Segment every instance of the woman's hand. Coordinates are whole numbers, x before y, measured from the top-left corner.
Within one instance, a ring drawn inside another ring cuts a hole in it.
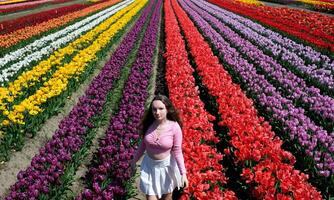
[[[190,185],[189,184],[186,174],[183,174],[182,177],[182,183],[184,188],[186,188]]]

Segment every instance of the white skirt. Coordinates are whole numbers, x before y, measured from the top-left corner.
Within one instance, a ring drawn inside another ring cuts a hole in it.
[[[147,195],[157,195],[160,199],[163,194],[172,193],[175,188],[178,187],[178,190],[182,186],[181,180],[181,176],[177,165],[174,156],[170,154],[166,159],[160,160],[155,160],[151,158],[145,153],[143,160],[141,164],[140,173],[140,190]]]

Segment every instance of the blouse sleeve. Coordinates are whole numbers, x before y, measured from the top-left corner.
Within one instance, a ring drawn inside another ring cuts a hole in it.
[[[140,143],[139,147],[136,152],[134,157],[134,161],[136,162],[140,159],[144,152],[146,148],[146,146],[144,140],[144,138],[141,142],[141,145]]]
[[[174,132],[173,145],[172,152],[176,160],[181,175],[186,174],[185,164],[184,163],[184,159],[182,151],[182,132],[181,128],[178,123],[174,123],[176,124],[174,127]]]

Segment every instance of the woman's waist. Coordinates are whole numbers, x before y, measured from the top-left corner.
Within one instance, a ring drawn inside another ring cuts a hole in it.
[[[152,165],[159,166],[167,166],[172,164],[175,163],[175,160],[173,156],[172,156],[169,151],[168,153],[164,155],[160,155],[158,156],[154,154],[152,154],[148,152],[146,152],[146,158],[148,162]]]
[[[166,158],[171,153],[171,149],[154,148],[146,148],[146,151],[152,159],[159,160]]]

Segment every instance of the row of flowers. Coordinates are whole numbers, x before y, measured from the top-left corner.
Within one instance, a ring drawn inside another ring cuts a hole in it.
[[[334,2],[330,0],[297,0],[297,1],[309,4],[316,5],[333,5]]]
[[[145,103],[148,97],[148,87],[153,68],[153,60],[156,49],[162,1],[160,0],[153,6],[151,0],[151,4],[154,8],[152,15],[142,42],[140,46],[129,77],[126,83],[123,92],[123,96],[120,103],[118,113],[112,117],[105,137],[99,143],[99,148],[90,167],[85,180],[87,186],[77,199],[117,199],[121,197],[125,198],[127,192],[125,186],[130,179],[132,174],[129,161],[134,153],[135,147],[134,142],[139,139],[139,134],[137,128],[145,110]]]
[[[9,152],[10,148],[5,146],[10,142],[16,144],[20,144],[24,142],[23,133],[29,132],[33,134],[41,124],[38,122],[51,116],[55,108],[54,104],[57,105],[61,104],[60,101],[64,101],[63,97],[64,92],[68,92],[73,89],[73,86],[77,85],[92,71],[94,63],[101,58],[99,54],[100,51],[107,47],[111,38],[117,38],[123,28],[139,11],[146,3],[136,1],[135,3],[115,14],[112,18],[117,21],[97,37],[90,46],[78,52],[69,63],[67,63],[56,71],[49,80],[41,84],[41,87],[37,89],[35,93],[26,98],[18,104],[13,106],[13,110],[5,112],[7,119],[3,120],[2,123],[6,133],[4,140],[1,144],[2,148],[1,151]],[[6,136],[11,139],[6,140]]]
[[[20,4],[4,5],[0,5],[0,9],[14,8],[18,6],[24,6],[33,5],[37,3],[45,3],[51,1],[49,0],[36,0],[36,1],[20,3]]]
[[[334,12],[334,2],[331,0],[261,0],[263,1],[267,1],[284,5],[296,5],[302,8],[313,10],[321,12],[325,12],[332,13]]]
[[[267,6],[250,6],[238,3],[231,1],[224,1],[210,0],[210,2],[232,11],[236,13],[241,14],[256,20],[266,25],[277,29],[283,32],[308,42],[320,48],[327,49],[334,52],[334,44],[333,46],[334,38],[333,34],[334,32],[333,23],[333,19],[328,16],[302,11],[294,9],[284,8],[275,8]]]
[[[165,20],[166,52],[165,56],[166,60],[166,81],[170,98],[174,105],[180,111],[180,115],[183,123],[183,151],[187,172],[187,176],[189,180],[189,187],[185,190],[181,199],[236,199],[234,192],[227,190],[220,190],[220,186],[224,187],[227,183],[227,179],[224,174],[222,165],[219,162],[224,158],[222,154],[218,153],[216,149],[202,141],[218,143],[219,142],[211,122],[215,118],[204,109],[204,105],[199,96],[199,91],[195,84],[195,80],[192,75],[193,71],[189,62],[184,41],[182,38],[179,26],[170,1],[165,1],[164,7],[165,9]]]
[[[260,105],[266,108],[266,111],[270,113],[272,122],[277,120],[283,124],[284,128],[290,135],[291,140],[297,140],[300,145],[304,147],[307,155],[313,158],[320,175],[327,177],[331,175],[334,171],[333,160],[330,153],[334,150],[332,145],[333,137],[320,127],[316,125],[305,115],[305,111],[301,108],[296,108],[291,101],[283,97],[277,89],[270,84],[262,75],[257,74],[255,67],[246,60],[234,49],[206,22],[201,18],[197,16],[195,22],[210,40],[226,64],[234,71],[236,76],[240,76],[243,80],[241,82],[247,85],[247,91],[253,95]],[[312,169],[313,165],[308,167]]]
[[[218,110],[222,120],[219,125],[226,126],[229,130],[229,134],[231,138],[230,142],[236,150],[235,153],[237,165],[243,169],[241,175],[249,186],[254,187],[252,191],[254,196],[259,199],[290,199],[290,194],[295,199],[306,198],[317,199],[321,199],[320,193],[307,182],[307,176],[294,169],[293,166],[295,159],[291,153],[284,151],[281,147],[282,141],[277,138],[269,125],[262,117],[258,117],[257,112],[251,100],[247,98],[239,86],[233,83],[231,77],[220,63],[218,58],[214,55],[209,45],[205,42],[203,37],[197,30],[192,21],[188,18],[186,13],[180,7],[176,5],[180,23],[185,35],[190,51],[194,58],[199,74],[202,78],[202,82],[208,89],[210,95],[216,97],[218,106]],[[194,18],[196,22],[200,20],[185,1],[180,0],[180,4],[188,14]],[[253,166],[246,165],[253,162]],[[277,188],[278,182],[280,184]]]
[[[43,0],[41,1],[37,1],[29,2],[26,4],[20,5],[22,4],[12,4],[12,5],[8,7],[4,7],[0,6],[0,14],[7,14],[20,11],[26,10],[34,8],[36,8],[39,6],[45,5],[48,4],[57,4],[67,2],[71,0]],[[1,23],[0,26],[1,28]]]
[[[255,6],[265,5],[260,1],[258,0],[236,0],[242,3],[249,4]]]
[[[333,13],[334,13],[334,2],[330,0],[297,0],[297,1],[305,4],[313,10],[326,12]]]
[[[34,14],[32,14],[17,18],[0,22],[0,31],[1,35],[12,32],[25,27],[35,25],[63,15],[83,9],[89,6],[88,4],[72,4],[74,5],[59,7],[61,8],[56,8],[41,12]],[[1,9],[0,12],[1,14]]]
[[[197,15],[194,21],[210,40],[219,53],[219,54],[227,65],[232,68],[236,75],[241,77],[243,83],[247,85],[247,89],[259,103],[261,106],[265,107],[268,112],[272,114],[271,120],[277,120],[283,124],[284,130],[289,132],[291,140],[296,139],[300,145],[304,147],[307,155],[313,158],[319,171],[320,175],[328,177],[334,172],[333,159],[330,154],[334,149],[332,143],[333,139],[331,135],[313,122],[305,115],[305,111],[301,108],[297,108],[293,105],[292,101],[282,97],[279,91],[268,82],[263,75],[257,74],[255,67],[245,59],[233,48],[205,21]],[[310,168],[314,168],[311,165]],[[189,12],[190,14],[194,12]]]
[[[299,56],[309,64],[314,64],[319,67],[323,67],[327,69],[331,62],[329,57],[320,53],[316,51],[312,48],[296,42],[275,32],[270,29],[266,28],[260,24],[241,16],[228,11],[210,3],[202,2],[212,11],[209,13],[216,13],[217,17],[219,17],[221,21],[227,24],[236,29],[242,27],[251,33],[251,35],[257,35],[256,40],[258,36],[265,42],[273,48],[277,45],[283,49],[286,49],[292,53],[296,54],[296,56]],[[245,31],[239,30],[246,38],[248,35]],[[221,15],[229,19],[230,20],[222,20]]]
[[[90,131],[98,125],[91,121],[95,118],[99,119],[104,114],[110,114],[109,109],[104,109],[105,102],[111,100],[107,97],[111,95],[115,96],[114,89],[117,84],[117,80],[121,77],[121,70],[130,54],[132,48],[133,48],[139,34],[147,17],[148,10],[146,10],[139,19],[131,30],[127,35],[98,75],[91,83],[83,96],[79,100],[77,104],[72,110],[69,115],[60,122],[59,127],[53,137],[44,147],[40,149],[40,153],[33,158],[30,166],[25,171],[21,171],[17,176],[18,180],[11,188],[10,192],[6,199],[19,199],[36,198],[40,195],[49,193],[49,186],[59,183],[60,179],[67,169],[70,163],[76,162],[73,155],[80,151],[83,147],[84,143],[87,143],[86,138]]]
[[[41,34],[51,30],[62,26],[75,20],[88,15],[109,7],[113,5],[120,0],[114,0],[112,1],[108,1],[94,5],[84,9],[61,16],[33,25],[24,27],[9,33],[0,36],[0,47],[7,48],[20,43],[34,36],[37,36]],[[23,24],[23,23],[17,22]]]
[[[13,4],[28,1],[26,0],[3,0],[5,1],[0,1],[0,5]]]
[[[21,102],[13,101],[20,95],[27,97],[31,95],[30,93],[24,91],[25,88],[31,90],[33,86],[37,84],[37,87],[42,84],[41,88],[35,88],[45,92],[49,91],[42,88],[53,86],[50,81],[53,80],[57,81],[59,80],[58,76],[64,74],[64,76],[68,72],[73,73],[77,73],[76,71],[80,66],[80,62],[83,67],[85,63],[90,61],[88,58],[80,57],[89,52],[90,56],[90,59],[94,59],[95,54],[104,44],[96,44],[95,40],[98,40],[106,36],[105,34],[109,31],[109,32],[114,28],[112,35],[116,34],[125,24],[118,22],[117,21],[137,5],[138,3],[130,4],[133,2],[130,0],[120,7],[116,8],[117,9],[112,8],[110,14],[116,14],[111,17],[107,15],[109,18],[99,25],[65,47],[56,51],[48,59],[41,62],[31,70],[23,73],[14,81],[10,83],[8,88],[2,88],[2,92],[3,94],[0,99],[2,101],[0,105],[4,107],[3,114],[8,116],[9,120],[15,123],[15,116],[10,116],[10,112],[13,111],[11,107],[22,113],[24,112],[25,107],[12,106]],[[74,57],[69,62],[69,63],[61,61],[66,57]],[[35,94],[39,91],[32,90]],[[97,46],[93,47],[94,41]],[[28,99],[24,98],[23,102]],[[71,78],[71,76],[66,78],[67,79]],[[65,67],[70,67],[69,69]],[[49,77],[45,76],[49,75]]]
[[[302,104],[304,108],[307,108],[315,114],[320,117],[320,122],[330,121],[325,125],[329,126],[329,130],[333,130],[334,120],[334,100],[330,97],[322,95],[319,89],[312,87],[308,87],[303,79],[299,78],[289,71],[285,69],[272,58],[266,55],[254,45],[234,32],[223,24],[216,18],[207,13],[206,11],[212,11],[209,7],[197,2],[198,7],[189,3],[189,6],[198,13],[198,17],[203,18],[219,31],[222,36],[228,41],[231,46],[235,46],[235,49],[239,51],[249,61],[254,63],[257,70],[261,71],[267,79],[275,83],[276,88],[279,88],[286,98]],[[199,8],[205,8],[203,10]]]
[[[209,8],[211,14],[216,16],[222,22],[229,25],[233,29],[244,37],[251,41],[277,60],[283,65],[287,62],[290,68],[296,70],[300,73],[319,83],[324,88],[334,89],[334,84],[332,68],[334,67],[334,60],[314,50],[310,47],[298,44],[293,41],[259,25],[249,20],[220,8],[209,3],[205,3],[207,8]]]
[[[97,26],[102,26],[101,22],[110,24],[115,21],[104,21],[120,10],[132,3],[132,0],[128,0],[97,13],[84,19],[61,30],[36,40],[30,44],[4,55],[0,60],[0,68],[3,72],[0,76],[0,84],[4,85],[6,84],[10,88],[11,83],[6,82],[14,82],[11,77],[16,77],[16,84],[20,83],[18,75],[23,71],[27,71],[33,67],[33,64],[47,57],[51,54],[56,55],[59,59],[63,59],[65,56],[63,53],[65,49],[58,49],[65,46],[65,48],[73,48],[73,45],[79,46],[80,43],[86,44],[88,41],[83,42],[82,40],[87,35],[94,33],[91,37],[95,37],[104,30],[99,28],[92,29]],[[67,51],[73,53],[72,49]],[[75,40],[79,35],[80,39]],[[82,44],[79,48],[83,48]],[[72,41],[73,43],[67,44]],[[39,63],[40,66],[43,63]]]
[[[80,21],[61,30],[36,40],[32,43],[24,47],[11,52],[7,54],[2,58],[0,58],[2,70],[2,74],[0,76],[0,85],[7,85],[9,90],[14,85],[17,87],[28,80],[18,80],[24,78],[29,77],[29,74],[33,74],[35,72],[31,68],[38,68],[38,66],[42,66],[49,62],[50,59],[59,64],[66,56],[70,58],[72,54],[76,53],[75,49],[82,49],[89,45],[96,37],[117,20],[110,17],[120,10],[132,3],[134,0],[128,0],[107,9],[84,19],[85,20]],[[44,59],[46,59],[39,63],[38,62]],[[38,65],[34,66],[36,62]],[[54,60],[55,56],[57,60]],[[43,73],[39,70],[40,73]]]

